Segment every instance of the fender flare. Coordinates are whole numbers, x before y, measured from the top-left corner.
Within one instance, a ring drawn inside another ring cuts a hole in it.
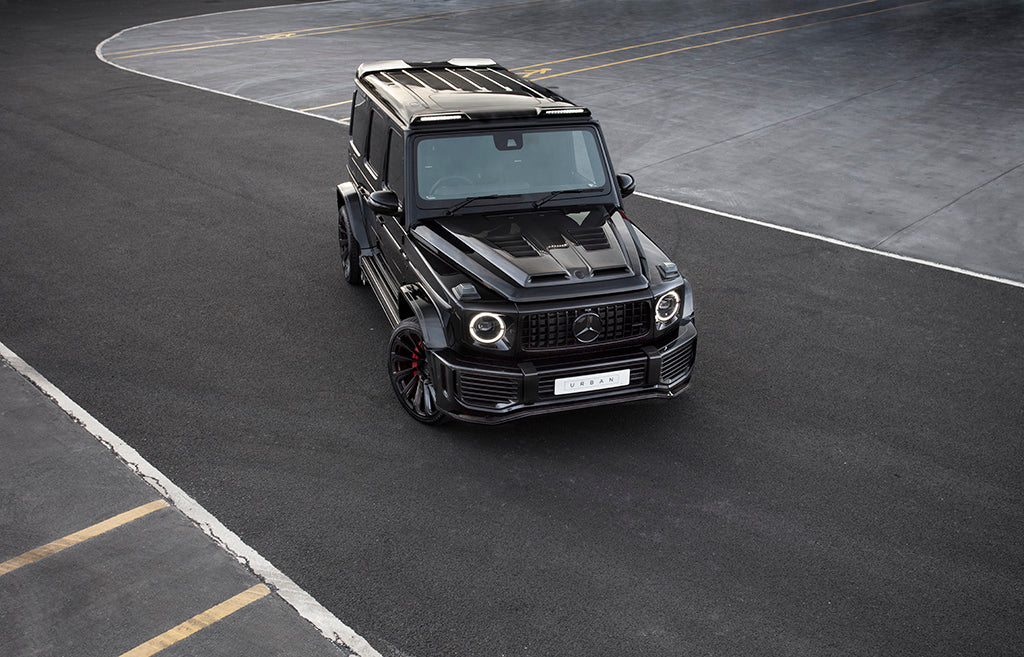
[[[367,227],[367,210],[361,196],[353,183],[345,182],[338,185],[336,190],[339,213],[344,208],[349,219],[352,234],[364,252],[376,245],[375,235]]]
[[[436,306],[418,284],[413,283],[401,287],[402,304],[415,316],[421,328],[424,344],[430,349],[442,349],[448,347],[448,341],[442,317]]]

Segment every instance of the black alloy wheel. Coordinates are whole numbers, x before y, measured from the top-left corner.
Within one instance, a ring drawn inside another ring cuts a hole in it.
[[[338,231],[343,273],[345,280],[353,285],[362,285],[362,276],[360,266],[360,247],[352,233],[350,221],[345,208],[341,207],[339,211]]]
[[[407,412],[420,422],[427,424],[436,424],[447,420],[448,416],[438,409],[436,403],[436,391],[431,379],[420,327],[416,319],[406,319],[395,328],[389,342],[387,360],[390,381],[397,397]]]

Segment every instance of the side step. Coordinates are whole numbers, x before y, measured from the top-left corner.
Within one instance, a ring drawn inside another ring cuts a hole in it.
[[[392,292],[392,288],[389,284],[390,276],[377,261],[375,256],[360,256],[360,264],[363,276],[369,284],[393,327],[397,326],[401,321],[397,299]]]

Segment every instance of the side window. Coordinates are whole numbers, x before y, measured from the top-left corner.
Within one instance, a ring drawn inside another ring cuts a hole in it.
[[[390,130],[387,171],[387,184],[388,188],[395,192],[400,200],[404,202],[404,141],[402,135],[394,130]]]
[[[356,91],[353,98],[353,105],[350,124],[351,144],[358,156],[364,156],[366,152],[367,139],[369,132],[370,106],[368,100],[362,92]]]
[[[374,171],[379,174],[383,172],[387,146],[388,127],[385,118],[375,111],[371,111],[370,134],[370,140],[367,161]]]

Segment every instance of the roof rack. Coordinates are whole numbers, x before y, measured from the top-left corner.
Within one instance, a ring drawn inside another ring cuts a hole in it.
[[[590,115],[589,109],[578,107],[552,91],[519,77],[490,59],[462,59],[439,62],[408,62],[397,60],[361,64],[357,71],[357,81],[386,105],[405,123],[451,120],[456,116],[463,119],[508,118],[519,116],[541,116]]]

